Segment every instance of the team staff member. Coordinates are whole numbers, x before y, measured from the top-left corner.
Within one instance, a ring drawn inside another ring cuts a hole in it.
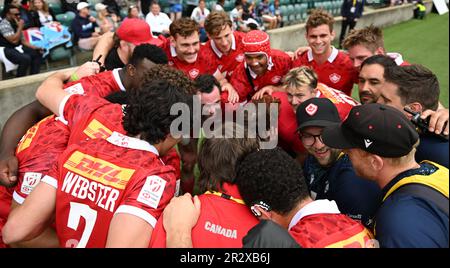
[[[353,220],[340,212],[335,202],[327,200],[311,200],[300,165],[282,150],[278,149],[262,150],[249,154],[238,166],[236,183],[244,201],[260,219],[267,219],[272,220],[287,229],[301,247],[312,248],[339,247],[367,247],[371,245],[368,241],[372,238],[371,233],[360,223]]]
[[[404,106],[410,108],[412,111],[420,113],[425,110],[435,111],[437,109],[440,91],[437,77],[428,69],[420,65],[410,65],[385,69],[385,77],[386,81],[384,86],[380,92],[380,96],[377,103],[385,104],[394,107],[405,114],[408,118],[412,116],[403,110]],[[449,145],[448,140],[443,139],[438,137],[435,133],[423,132],[419,129],[420,143],[417,149],[415,156],[416,161],[429,160],[444,166],[448,169],[449,163],[449,153],[448,149]]]
[[[196,224],[192,231],[192,244],[194,248],[216,248],[220,247],[235,248],[241,248],[243,238],[252,227],[259,222],[245,205],[235,183],[236,172],[235,167],[239,160],[247,154],[259,149],[258,139],[254,138],[224,138],[214,137],[210,139],[204,139],[199,154],[199,161],[198,161],[200,172],[199,189],[202,194],[198,197],[201,204],[200,215]],[[162,225],[164,220],[162,216],[159,220],[152,238],[150,247],[166,247],[166,234]],[[234,123],[228,122],[218,129],[216,133],[221,135],[223,132],[225,137],[238,137],[243,134],[244,128]]]
[[[302,142],[309,154],[304,165],[304,171],[306,182],[310,191],[311,197],[315,200],[323,199],[334,200],[337,204],[341,213],[361,222],[366,226],[370,226],[373,217],[381,201],[381,191],[375,183],[361,179],[355,173],[348,156],[343,153],[342,150],[330,148],[323,143],[321,136],[325,127],[341,123],[336,107],[328,98],[312,98],[299,105],[296,113],[298,126],[298,134]]]
[[[359,97],[362,104],[373,103],[378,101],[382,89],[385,85],[385,81],[384,72],[385,68],[395,67],[396,65],[390,57],[382,55],[375,55],[366,59],[361,66],[361,70],[359,73],[359,80],[358,85]],[[449,118],[449,111],[446,109],[439,103],[439,108],[436,110],[426,110],[421,114],[421,118],[425,119],[430,115],[429,131],[439,135],[442,131],[443,135],[448,135],[449,131],[449,124],[445,124]],[[422,86],[422,90],[427,90],[426,85]],[[433,96],[434,98],[439,96]]]
[[[382,190],[383,201],[376,214],[374,234],[381,247],[409,248],[414,247],[449,247],[449,225],[448,208],[449,186],[449,172],[447,168],[430,161],[424,161],[417,163],[414,158],[416,148],[419,142],[419,136],[410,121],[399,111],[395,108],[379,104],[369,104],[354,107],[345,121],[340,125],[327,127],[322,134],[323,142],[333,148],[341,148],[347,153],[357,174],[366,179],[376,182]]]
[[[170,135],[170,126],[176,115],[170,115],[171,106],[176,103],[184,103],[188,105],[192,97],[183,90],[166,82],[157,80],[152,83],[142,85],[142,89],[129,93],[129,103],[125,108],[123,118],[123,126],[128,135],[113,132],[107,139],[93,139],[69,146],[59,159],[55,167],[33,191],[22,206],[10,216],[3,232],[5,243],[26,240],[35,236],[56,211],[57,233],[62,247],[143,247],[148,245],[152,231],[163,209],[175,193],[175,178],[172,167],[165,166],[159,159],[159,155],[164,155],[180,140]],[[58,88],[61,79],[68,78],[66,73],[57,73],[45,81],[37,90],[37,98],[42,101],[54,112],[63,118],[68,118],[67,108],[74,104],[81,106],[93,101],[103,102],[90,96],[70,95],[62,91],[55,92],[54,87]],[[78,217],[84,217],[86,221],[85,228],[78,227]],[[49,93],[53,94],[52,100],[45,98]],[[108,103],[103,103],[104,107],[115,105]],[[83,185],[79,187],[73,187],[75,183]],[[134,137],[145,138],[143,140]]]
[[[306,23],[306,32],[305,36],[311,49],[304,53],[293,62],[293,67],[297,67],[306,65],[312,67],[318,75],[320,82],[325,84],[330,87],[340,89],[346,94],[350,96],[353,86],[357,79],[357,70],[354,68],[349,56],[330,45],[336,35],[333,29],[334,20],[332,16],[325,11],[317,10],[313,10],[310,15]]]

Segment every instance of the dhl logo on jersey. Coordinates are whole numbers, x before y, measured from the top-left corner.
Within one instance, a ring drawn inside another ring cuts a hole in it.
[[[16,154],[26,149],[30,146],[33,139],[37,133],[38,130],[42,123],[46,122],[48,120],[54,120],[54,116],[52,115],[49,116],[43,119],[36,124],[27,131],[20,141],[18,145],[16,150]]]
[[[84,131],[82,132],[92,139],[100,138],[103,139],[107,139],[112,133],[112,131],[102,124],[102,123],[95,119],[93,119],[88,125]]]
[[[113,164],[109,162],[83,153],[78,151],[75,151],[64,164],[64,168],[69,170],[86,178],[88,178],[103,184],[104,185],[108,185],[118,189],[124,189],[126,185],[132,176],[135,170],[121,167]]]
[[[368,230],[364,228],[364,229],[354,235],[353,236],[326,246],[324,247],[329,248],[370,248],[379,247],[376,245],[377,241],[373,239],[373,235]]]

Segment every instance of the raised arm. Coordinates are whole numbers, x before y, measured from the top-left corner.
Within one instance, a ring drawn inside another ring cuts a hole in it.
[[[13,186],[17,181],[17,175],[18,163],[15,157],[15,149],[22,136],[26,133],[26,131],[41,119],[51,114],[51,111],[42,105],[37,101],[33,101],[14,112],[4,125],[0,139],[0,184],[9,187]]]
[[[105,32],[100,38],[97,44],[94,49],[92,58],[93,60],[97,60],[99,58],[99,62],[103,65],[104,65],[106,57],[109,51],[113,48],[114,44],[113,38],[114,34],[113,32]]]

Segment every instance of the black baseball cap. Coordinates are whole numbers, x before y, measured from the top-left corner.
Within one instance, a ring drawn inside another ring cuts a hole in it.
[[[311,126],[326,127],[332,125],[339,124],[341,121],[336,107],[329,99],[325,98],[312,98],[300,104],[297,108],[296,113],[297,121],[298,125],[297,132],[301,129]]]
[[[353,107],[345,121],[341,125],[326,127],[322,134],[322,141],[329,147],[342,149],[359,148],[370,153],[384,157],[395,158],[407,155],[412,150],[414,145],[418,141],[419,136],[413,125],[402,112],[392,107],[380,104],[374,103]]]

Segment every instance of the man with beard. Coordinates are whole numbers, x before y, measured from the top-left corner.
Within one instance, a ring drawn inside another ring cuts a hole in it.
[[[343,154],[341,150],[329,148],[323,142],[321,137],[324,127],[335,125],[341,123],[336,107],[329,99],[323,98],[311,98],[298,106],[296,114],[297,117],[299,136],[304,146],[309,154],[305,162],[304,169],[305,179],[313,199],[324,199],[335,200],[341,212],[354,219],[361,221],[364,225],[369,226],[372,218],[381,201],[381,192],[375,183],[363,180],[357,176],[347,155]]]
[[[375,55],[368,58],[362,63],[359,75],[358,82],[359,97],[362,104],[376,103],[380,96],[382,89],[386,86],[385,71],[388,68],[392,68],[398,66],[391,57],[382,55]],[[425,119],[430,116],[429,131],[439,135],[441,132],[445,135],[449,135],[449,126],[448,121],[449,115],[449,111],[438,102],[438,108],[435,110],[427,109],[421,113],[421,118]],[[424,82],[421,90],[428,90],[428,85]]]

